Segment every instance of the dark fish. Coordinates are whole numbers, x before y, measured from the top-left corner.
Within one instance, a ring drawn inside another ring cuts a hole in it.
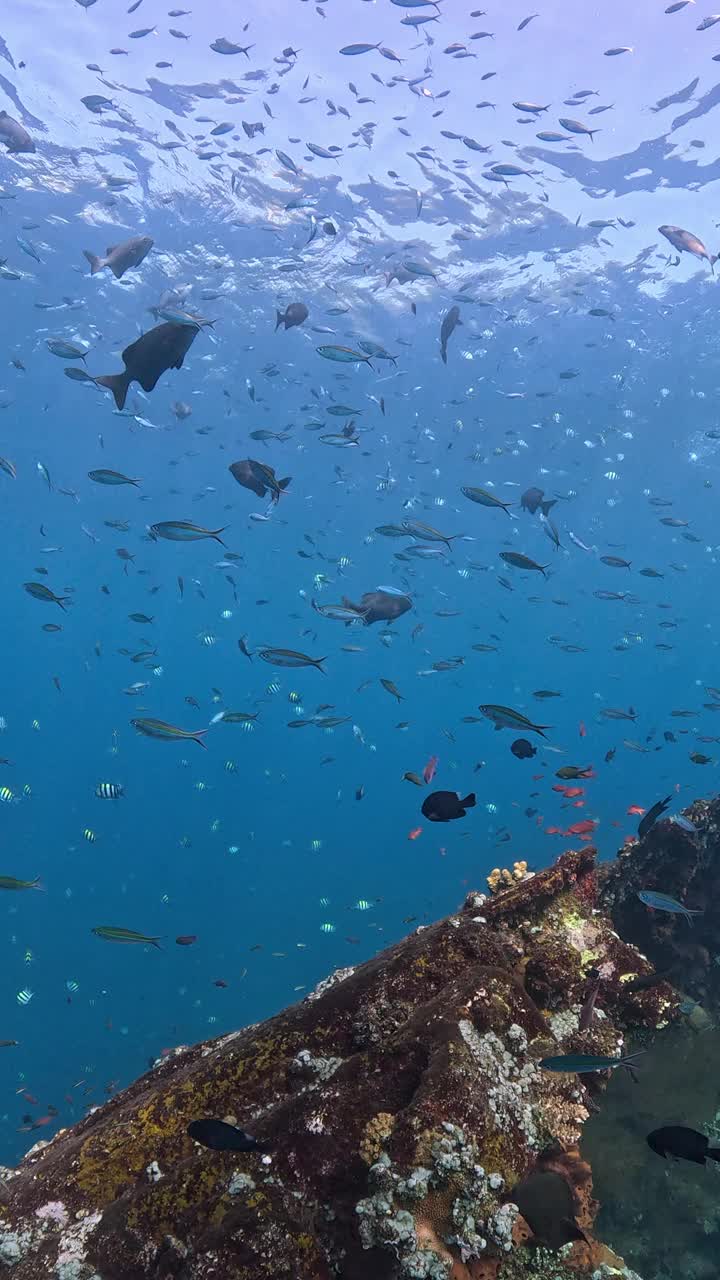
[[[537,752],[537,748],[533,747],[527,739],[519,738],[512,743],[510,749],[512,754],[519,759],[529,759],[535,756]]]
[[[475,806],[476,800],[474,793],[468,794],[464,799],[460,797],[459,793],[450,791],[437,791],[425,798],[421,811],[424,817],[432,821],[444,822],[465,817],[467,809]]]
[[[455,328],[462,325],[460,317],[460,310],[458,306],[453,306],[447,313],[443,319],[440,334],[441,356],[443,363],[447,365],[447,343]]]
[[[699,258],[707,260],[714,275],[714,264],[717,260],[717,255],[710,254],[701,240],[692,233],[676,226],[664,224],[657,229],[671,244],[679,252],[687,252]]]
[[[282,493],[290,483],[291,477],[278,480],[272,467],[258,461],[248,458],[229,465],[229,469],[234,478],[240,485],[249,489],[260,497],[264,497],[267,492],[271,492],[273,503],[277,503]]]
[[[669,796],[657,802],[645,813],[640,822],[638,828],[638,836],[641,840],[650,830],[660,816],[670,805],[672,798],[673,797]]]
[[[90,266],[92,275],[104,269],[109,267],[116,279],[120,279],[126,271],[140,265],[153,246],[153,239],[147,236],[138,236],[116,245],[108,247],[105,258],[101,258],[86,250],[82,251]]]
[[[3,109],[0,113],[0,139],[11,153],[34,153],[36,149],[35,144],[27,130]]]
[[[213,1118],[206,1118],[190,1122],[187,1129],[188,1136],[203,1146],[216,1151],[263,1151],[267,1149],[267,1144],[256,1139],[237,1127],[222,1120]]]
[[[535,1240],[551,1249],[558,1249],[573,1240],[586,1240],[584,1233],[575,1221],[576,1208],[574,1195],[569,1182],[561,1175],[550,1170],[535,1170],[514,1187],[510,1195],[511,1202],[518,1206],[521,1214],[532,1230]]]
[[[508,552],[500,552],[500,558],[504,560],[507,564],[522,570],[541,572],[546,577],[546,569],[550,566],[543,566],[521,553],[510,551]]]
[[[704,1165],[707,1158],[720,1162],[720,1148],[711,1148],[707,1136],[690,1128],[682,1126],[665,1126],[652,1131],[647,1137],[647,1142],[651,1149],[664,1158],[670,1156]]]
[[[122,358],[125,368],[124,373],[101,376],[95,379],[96,383],[111,390],[118,410],[124,408],[129,387],[132,382],[138,382],[145,392],[151,392],[164,372],[172,368],[178,369],[182,367],[184,359],[200,328],[178,325],[165,322],[148,331],[122,352]]]
[[[630,568],[631,563],[620,557],[609,555],[599,557],[601,562],[611,567],[624,568]]]
[[[547,516],[552,507],[556,504],[557,500],[544,500],[544,491],[536,487],[531,487],[521,495],[520,505],[522,509],[534,515],[538,509],[542,510],[543,515]]]
[[[276,312],[277,317],[276,322],[275,331],[283,325],[286,331],[291,328],[302,325],[307,318],[309,313],[307,308],[304,303],[297,302],[289,304],[284,313]]]
[[[408,596],[377,590],[363,595],[359,604],[354,604],[344,596],[342,600],[343,605],[363,617],[366,626],[381,621],[392,622],[412,608],[412,602]]]

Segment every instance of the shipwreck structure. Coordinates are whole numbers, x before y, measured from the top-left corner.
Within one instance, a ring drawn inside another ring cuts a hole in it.
[[[696,835],[665,821],[614,863],[598,868],[593,848],[567,852],[545,872],[505,878],[492,894],[471,893],[460,911],[416,932],[366,963],[334,973],[301,1002],[267,1021],[217,1039],[179,1050],[83,1121],[33,1149],[17,1169],[0,1171],[0,1273],[12,1280],[497,1280],[639,1279],[594,1233],[598,1204],[580,1142],[585,1121],[601,1107],[609,1074],[551,1074],[539,1064],[544,1057],[579,1052],[615,1057],[646,1044],[682,1014],[674,976],[687,960],[700,987],[719,982],[703,951],[703,934],[689,942],[686,920],[650,918],[635,896],[637,886],[658,884],[682,897],[706,876],[705,897],[718,901],[706,853],[716,834],[714,809],[695,809]],[[188,1137],[188,1123],[204,1115],[227,1119],[262,1141],[262,1149],[243,1153],[207,1150]]]

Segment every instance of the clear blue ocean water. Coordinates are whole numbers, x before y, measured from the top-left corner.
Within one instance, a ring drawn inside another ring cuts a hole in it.
[[[675,251],[657,227],[686,228],[716,253],[716,34],[697,5],[669,14],[661,4],[604,4],[600,13],[553,0],[533,19],[513,0],[477,17],[455,0],[405,9],[386,0],[237,6],[216,0],[173,19],[159,0],[144,0],[131,16],[118,0],[7,0],[0,21],[0,107],[29,132],[36,151],[0,155],[1,350],[0,355],[0,639],[1,875],[42,880],[43,890],[0,893],[0,1038],[19,1042],[0,1051],[0,1163],[7,1163],[141,1073],[163,1050],[261,1019],[301,996],[333,968],[358,962],[455,905],[496,866],[544,866],[578,838],[546,832],[588,820],[602,857],[612,857],[639,820],[626,812],[672,794],[672,812],[716,788],[719,681],[717,623],[717,282],[706,259]],[[67,379],[48,338],[82,344],[91,376],[121,371],[120,352],[159,321],[148,309],[166,306],[206,318],[184,362],[147,394],[134,383],[122,415],[102,386]],[[346,625],[312,611],[382,587],[408,592],[413,607],[391,627]],[[427,822],[419,810],[430,789],[402,779],[439,757],[433,787],[477,795],[476,808],[448,824]],[[276,506],[237,485],[228,465],[248,456],[293,479]],[[118,281],[82,258],[139,234],[153,237],[153,251]],[[445,544],[381,536],[376,527],[419,519],[453,539],[442,558],[418,559],[407,547]],[[493,728],[477,707],[499,703],[552,728],[542,737]],[[206,733],[206,746],[139,736],[129,721],[142,715]],[[152,539],[149,525],[179,520],[226,531],[218,542]],[[364,340],[393,355],[365,365],[322,358],[318,346],[361,349]],[[263,645],[325,657],[324,671],[262,662]],[[519,500],[532,485],[544,489],[561,547]],[[107,924],[161,938],[162,949],[108,942],[91,931]],[[552,789],[564,765],[594,766],[572,800]],[[276,312],[301,301],[310,313],[301,326],[275,331]],[[512,505],[508,514],[466,500],[461,487],[476,486]],[[87,474],[102,467],[139,480],[138,486],[95,484]],[[223,710],[259,713],[251,729],[210,720]],[[454,305],[461,320],[440,360],[440,323]],[[287,725],[319,714],[349,718],[333,730]],[[547,577],[502,563],[503,550],[547,566]],[[66,611],[23,590],[29,581],[68,598]],[[538,755],[522,761],[509,752],[514,738],[530,736]],[[95,797],[102,781],[124,788],[117,801]],[[600,130],[594,137],[561,128],[560,118]],[[635,721],[610,720],[602,710],[633,708]],[[339,52],[358,41],[383,46],[361,55]],[[332,441],[354,420],[358,443]],[[219,36],[249,53],[216,53]],[[251,439],[260,429],[288,434],[282,441]],[[92,111],[80,99],[96,93],[108,102]],[[525,170],[498,181],[492,165]]]

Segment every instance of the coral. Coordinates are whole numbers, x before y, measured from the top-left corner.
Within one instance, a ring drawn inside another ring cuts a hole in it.
[[[459,912],[417,931],[365,964],[329,975],[304,1001],[255,1026],[168,1054],[140,1079],[47,1144],[38,1144],[15,1172],[1,1173],[0,1267],[12,1268],[12,1280],[167,1280],[359,1280],[526,1280],[605,1280],[621,1262],[594,1238],[597,1211],[590,1169],[576,1149],[589,1112],[599,1107],[608,1079],[546,1074],[538,1063],[546,1055],[574,1051],[617,1054],[629,1034],[652,1035],[661,1023],[674,1022],[680,1002],[666,983],[643,987],[653,966],[600,911],[594,850],[586,848],[564,854],[551,868],[533,875],[519,862],[490,896],[471,892]],[[537,1245],[512,1200],[512,1188],[534,1170],[550,1169],[568,1180],[587,1241],[575,1241],[559,1254]],[[228,1116],[263,1142],[262,1151],[224,1153],[205,1150],[187,1137],[187,1124],[203,1115]],[[590,967],[601,974],[595,1014],[583,1031],[580,1015],[586,1001]],[[621,901],[620,883],[614,883],[612,905]]]
[[[512,871],[506,868],[494,868],[487,877],[487,883],[492,895],[505,888],[511,886],[515,883],[532,877],[534,873],[529,871],[527,861],[521,860],[513,863]]]

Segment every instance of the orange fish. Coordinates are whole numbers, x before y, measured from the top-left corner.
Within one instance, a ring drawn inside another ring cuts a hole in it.
[[[584,795],[584,788],[578,787],[571,787],[559,784],[556,784],[551,788],[555,791],[561,793],[568,799]]]
[[[561,828],[555,826],[546,828],[545,833],[549,835],[565,834]]]
[[[628,807],[626,812],[628,816],[642,816],[647,811],[643,807],[636,805],[632,805]]]
[[[598,824],[595,820],[585,819],[571,825],[564,834],[571,836],[575,835],[580,836],[586,836],[593,832]]]
[[[413,840],[417,839],[422,833],[422,827],[418,827],[411,830],[408,834],[408,839]]]

